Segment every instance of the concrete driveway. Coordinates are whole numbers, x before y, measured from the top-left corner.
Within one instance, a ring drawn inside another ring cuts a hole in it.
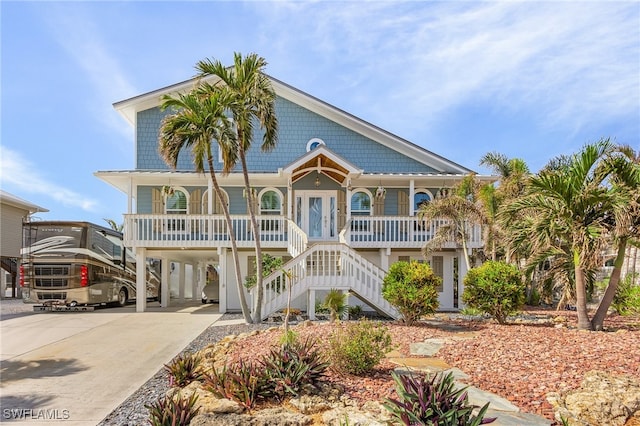
[[[49,425],[61,423],[72,425],[96,425],[130,395],[150,378],[205,329],[220,318],[216,305],[202,305],[198,302],[165,309],[151,307],[145,313],[136,313],[134,306],[104,309],[88,312],[37,313],[4,319],[0,323],[0,422],[27,421],[31,425]]]

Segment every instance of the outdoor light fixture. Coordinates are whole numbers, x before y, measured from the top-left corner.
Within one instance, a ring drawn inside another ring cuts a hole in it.
[[[315,182],[315,186],[318,187],[319,187],[321,183],[319,177],[320,176],[317,176]]]

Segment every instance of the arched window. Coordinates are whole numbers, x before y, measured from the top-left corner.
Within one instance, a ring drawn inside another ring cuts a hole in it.
[[[265,216],[282,216],[282,197],[279,191],[272,189],[264,189],[260,195],[260,215]],[[261,231],[267,233],[272,232],[272,233],[280,231],[281,227],[280,221],[283,219],[280,218],[276,219],[263,219],[261,222]]]
[[[280,215],[282,206],[280,194],[274,190],[268,190],[263,192],[260,199],[260,215]]]
[[[180,189],[173,189],[166,193],[165,206],[165,214],[188,214],[188,193]]]
[[[306,147],[306,151],[308,152],[316,148],[321,145],[325,145],[325,143],[322,139],[318,138],[311,138],[307,143]]]
[[[419,211],[420,207],[425,204],[429,203],[433,198],[431,194],[431,193],[426,190],[417,190],[414,195],[414,210],[415,212]]]
[[[165,192],[165,213],[168,215],[185,215],[188,213],[189,199],[188,192],[181,188],[174,188],[172,187]],[[182,232],[186,231],[186,220],[182,219],[167,219],[167,231],[172,232]]]
[[[369,216],[371,213],[371,197],[368,193],[363,190],[358,190],[353,193],[351,199],[351,212],[352,216]]]

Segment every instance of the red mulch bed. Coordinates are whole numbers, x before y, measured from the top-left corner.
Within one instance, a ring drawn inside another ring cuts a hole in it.
[[[553,411],[545,396],[548,392],[562,392],[579,387],[585,373],[591,370],[600,370],[613,374],[628,375],[640,380],[640,318],[613,316],[606,318],[604,332],[578,331],[575,327],[577,321],[575,312],[527,311],[531,314],[567,317],[567,327],[555,328],[554,324],[517,324],[499,325],[492,321],[441,320],[410,327],[395,323],[387,323],[395,346],[404,356],[409,354],[409,344],[436,337],[450,337],[473,334],[473,338],[451,341],[442,348],[437,355],[451,365],[459,368],[470,376],[468,384],[493,392],[511,401],[523,411],[537,414],[553,421]],[[340,383],[351,397],[361,401],[380,400],[393,395],[393,382],[389,373],[395,367],[384,359],[375,372],[365,378],[329,372],[328,379]],[[246,339],[235,346],[229,361],[240,359],[256,359],[278,341],[281,331],[272,330]],[[308,327],[294,327],[302,339],[311,335],[324,345],[334,326],[326,323],[317,323]],[[448,331],[443,328],[444,324],[460,326],[458,331]]]

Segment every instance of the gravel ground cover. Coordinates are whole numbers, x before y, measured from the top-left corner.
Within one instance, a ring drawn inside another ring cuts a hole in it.
[[[525,411],[553,419],[551,407],[545,399],[546,393],[577,388],[588,370],[601,370],[613,374],[623,374],[640,379],[640,318],[611,316],[605,322],[606,332],[588,332],[575,330],[576,320],[574,311],[527,311],[529,317],[563,317],[565,326],[560,328],[552,321],[537,323],[500,325],[488,320],[470,320],[455,316],[408,327],[395,323],[387,323],[397,349],[404,355],[409,355],[409,344],[430,338],[445,337],[466,337],[448,342],[437,355],[451,365],[461,369],[470,376],[468,383],[506,398]],[[160,370],[101,422],[99,426],[114,425],[146,425],[148,413],[146,406],[165,394],[168,389],[168,377],[164,371]],[[393,384],[388,373],[395,367],[385,360],[371,376],[365,378],[331,373],[328,380],[340,382],[351,397],[364,401],[392,396]],[[270,328],[273,324],[211,326],[186,347],[185,351],[194,352],[229,335]],[[229,359],[256,359],[278,340],[279,331],[270,331],[246,338]],[[314,323],[313,327],[295,327],[301,338],[309,336],[316,338],[323,344],[335,326],[327,323]],[[0,308],[3,319],[28,312],[21,301],[2,300]],[[225,314],[221,320],[238,319],[240,315]]]

